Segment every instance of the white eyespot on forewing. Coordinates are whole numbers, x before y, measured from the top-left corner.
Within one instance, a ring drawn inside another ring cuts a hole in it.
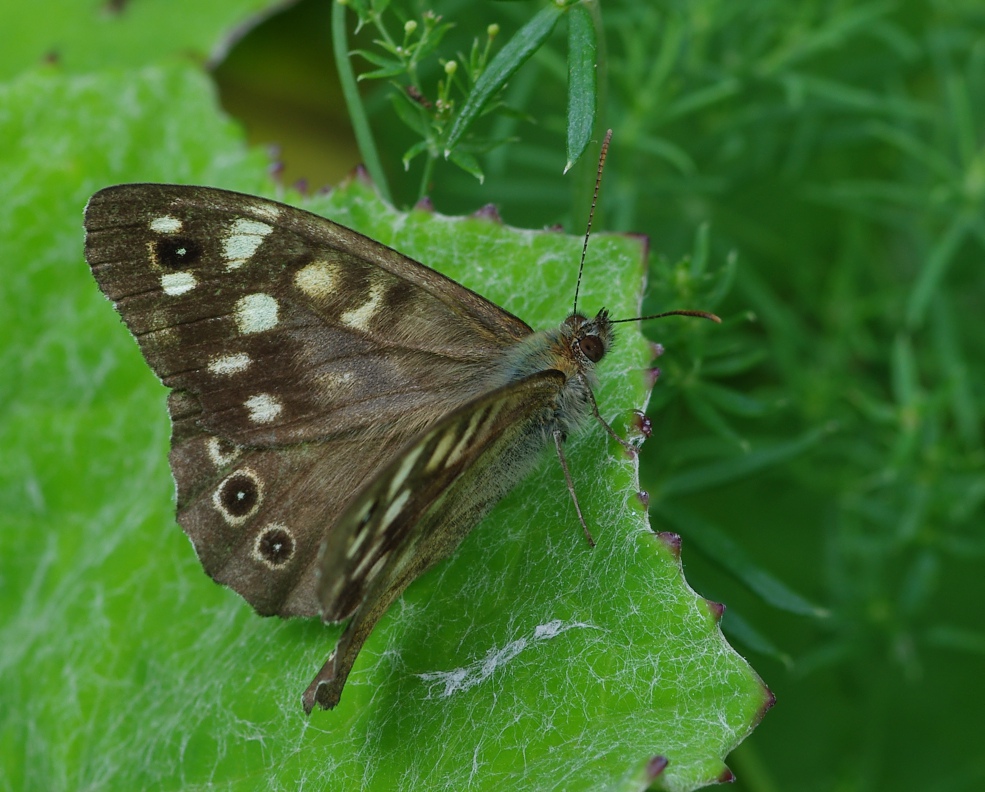
[[[363,304],[340,315],[340,321],[351,328],[365,332],[369,331],[370,323],[377,314],[383,302],[387,286],[381,282],[375,282],[371,284],[369,297]]]
[[[241,448],[233,444],[213,436],[208,438],[206,444],[206,448],[209,458],[217,468],[221,468],[235,461],[241,455]]]
[[[210,373],[221,376],[227,376],[245,371],[250,366],[252,361],[250,357],[247,353],[240,352],[240,353],[213,356],[210,360],[208,367]]]
[[[161,286],[164,293],[170,296],[178,296],[194,289],[197,285],[197,281],[191,272],[178,271],[166,273],[161,276]]]
[[[170,216],[163,216],[155,218],[151,221],[149,226],[151,230],[157,233],[168,234],[172,234],[179,233],[182,229],[183,225],[180,219]]]
[[[283,406],[277,398],[270,394],[266,393],[262,393],[250,397],[243,403],[249,413],[249,418],[252,422],[261,424],[270,422],[274,420],[280,415],[283,410]]]
[[[255,560],[271,569],[277,570],[288,564],[294,555],[296,547],[296,542],[290,530],[284,525],[280,523],[272,523],[264,527],[257,536],[251,551],[251,557]]]
[[[277,300],[269,294],[261,293],[255,293],[244,296],[236,302],[234,310],[234,317],[240,332],[244,334],[260,333],[274,328],[278,323],[279,306]]]
[[[294,281],[298,289],[314,299],[325,299],[335,294],[339,286],[339,266],[322,261],[315,261],[300,269],[295,275]]]
[[[273,227],[267,224],[256,220],[245,218],[238,218],[233,223],[223,241],[223,253],[226,259],[226,269],[231,270],[239,268],[254,255],[266,236],[271,233]]]
[[[256,472],[249,468],[243,468],[234,472],[221,481],[214,491],[212,498],[214,507],[228,524],[234,526],[242,525],[256,514],[263,500],[263,490],[262,483]]]

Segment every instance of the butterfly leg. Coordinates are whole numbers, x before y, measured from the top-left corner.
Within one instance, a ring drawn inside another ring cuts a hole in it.
[[[302,703],[305,713],[310,715],[316,703],[324,709],[333,709],[340,699],[342,685],[334,684],[336,679],[336,661],[337,651],[333,652],[319,671],[302,696]]]
[[[343,632],[335,649],[302,696],[302,703],[306,714],[310,714],[316,704],[323,709],[333,709],[339,702],[343,688],[359,651],[378,620],[379,616],[368,619],[358,610]]]
[[[316,704],[323,709],[333,709],[339,702],[343,688],[359,653],[368,637],[392,603],[400,597],[411,582],[438,559],[424,552],[419,564],[394,577],[383,574],[377,578],[354,613],[339,639],[337,646],[304,693],[302,699],[303,708],[308,715]]]
[[[556,429],[553,433],[557,452],[565,478],[568,489],[573,502],[585,536],[591,547],[594,548],[596,544],[589,530],[581,510],[574,487],[572,478],[563,451],[564,434],[560,431]]]
[[[343,688],[357,656],[363,645],[377,623],[391,603],[400,596],[407,584],[405,581],[404,585],[392,592],[393,596],[379,599],[367,598],[356,611],[343,632],[335,649],[302,696],[302,703],[306,714],[310,714],[316,704],[323,709],[333,709],[339,702]]]
[[[587,392],[591,402],[593,414],[608,434],[620,444],[631,458],[636,456],[638,452],[637,447],[620,436],[601,416],[593,393],[589,389]]]

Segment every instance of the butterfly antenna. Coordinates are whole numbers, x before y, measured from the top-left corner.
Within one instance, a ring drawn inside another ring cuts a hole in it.
[[[609,322],[614,323],[643,321],[671,316],[688,316],[708,319],[716,323],[721,323],[721,319],[716,315],[708,312],[696,310],[680,309],[646,316],[621,319],[614,319]]]
[[[597,203],[603,169],[609,145],[613,132],[610,128],[606,133],[602,144],[596,180],[581,257],[578,273],[572,313],[577,315],[577,305],[581,281],[594,214]]]

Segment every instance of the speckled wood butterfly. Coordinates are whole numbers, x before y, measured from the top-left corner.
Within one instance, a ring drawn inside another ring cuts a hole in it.
[[[610,346],[613,322],[604,310],[591,319],[573,312],[559,327],[539,332],[483,297],[387,247],[317,215],[265,199],[204,187],[132,183],[108,188],[93,195],[85,211],[86,257],[101,289],[112,300],[150,365],[170,391],[168,406],[173,426],[170,462],[177,488],[177,517],[210,577],[240,593],[261,615],[320,616],[327,622],[349,621],[336,648],[303,696],[304,709],[335,707],[359,650],[381,616],[413,580],[449,554],[501,497],[531,470],[546,445],[555,447],[574,495],[561,444],[593,413],[602,423],[593,397],[594,369]]]

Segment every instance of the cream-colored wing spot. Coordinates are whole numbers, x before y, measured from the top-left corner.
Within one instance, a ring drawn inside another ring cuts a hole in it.
[[[178,296],[194,289],[197,285],[197,280],[191,272],[181,271],[161,274],[161,285],[163,292],[169,296]]]
[[[175,234],[180,232],[183,228],[183,224],[181,220],[172,216],[160,216],[152,220],[149,225],[150,229],[156,233],[169,234]]]
[[[404,489],[389,505],[381,519],[379,529],[381,533],[385,531],[395,519],[399,516],[410,497],[411,493],[409,489]]]
[[[374,535],[375,540],[368,550],[363,554],[361,559],[350,575],[350,579],[357,580],[361,578],[368,567],[373,563],[376,554],[374,551],[379,547],[381,538],[379,534]],[[389,553],[384,553],[380,558],[381,561],[386,558]]]
[[[226,270],[234,270],[240,267],[254,255],[266,236],[272,232],[273,227],[265,223],[256,220],[245,218],[238,218],[233,223],[223,241],[223,253],[226,259]]]
[[[315,261],[305,266],[295,274],[294,281],[298,289],[313,299],[327,299],[336,293],[340,284],[340,274],[338,265],[323,261]]]
[[[495,419],[502,407],[500,403],[493,403],[476,412],[471,417],[465,431],[458,442],[449,454],[445,462],[446,468],[456,464],[481,425],[485,429]]]
[[[209,458],[217,468],[222,468],[236,460],[241,455],[241,449],[233,444],[214,436],[207,439],[206,446],[206,450]]]
[[[252,362],[250,357],[247,353],[242,352],[230,354],[213,356],[210,360],[208,367],[210,373],[221,376],[227,376],[239,373],[248,369]]]
[[[423,444],[420,444],[405,455],[393,477],[390,482],[388,493],[388,498],[393,499],[404,483],[424,449]]]
[[[387,287],[381,280],[371,282],[369,296],[366,301],[357,307],[345,312],[340,315],[340,322],[352,328],[364,332],[369,330],[371,322],[377,314],[383,303]]]
[[[249,413],[249,417],[252,422],[260,424],[268,423],[276,419],[280,415],[283,410],[283,405],[276,397],[268,393],[262,393],[250,397],[243,403]]]
[[[258,203],[251,206],[253,213],[258,214],[268,221],[273,222],[277,220],[281,213],[280,207],[272,204],[264,204]]]
[[[457,438],[457,433],[453,430],[446,430],[435,447],[427,463],[425,470],[427,472],[433,472],[441,465]]]
[[[350,559],[356,555],[370,534],[370,530],[371,518],[378,501],[375,499],[365,502],[356,520],[356,529],[346,549],[346,557]],[[340,589],[341,581],[335,581],[333,584],[333,589]],[[340,592],[333,591],[333,595]]]
[[[244,296],[237,301],[234,308],[234,317],[240,332],[244,334],[260,333],[276,327],[278,320],[279,306],[277,300],[269,294],[261,293],[255,293]]]

